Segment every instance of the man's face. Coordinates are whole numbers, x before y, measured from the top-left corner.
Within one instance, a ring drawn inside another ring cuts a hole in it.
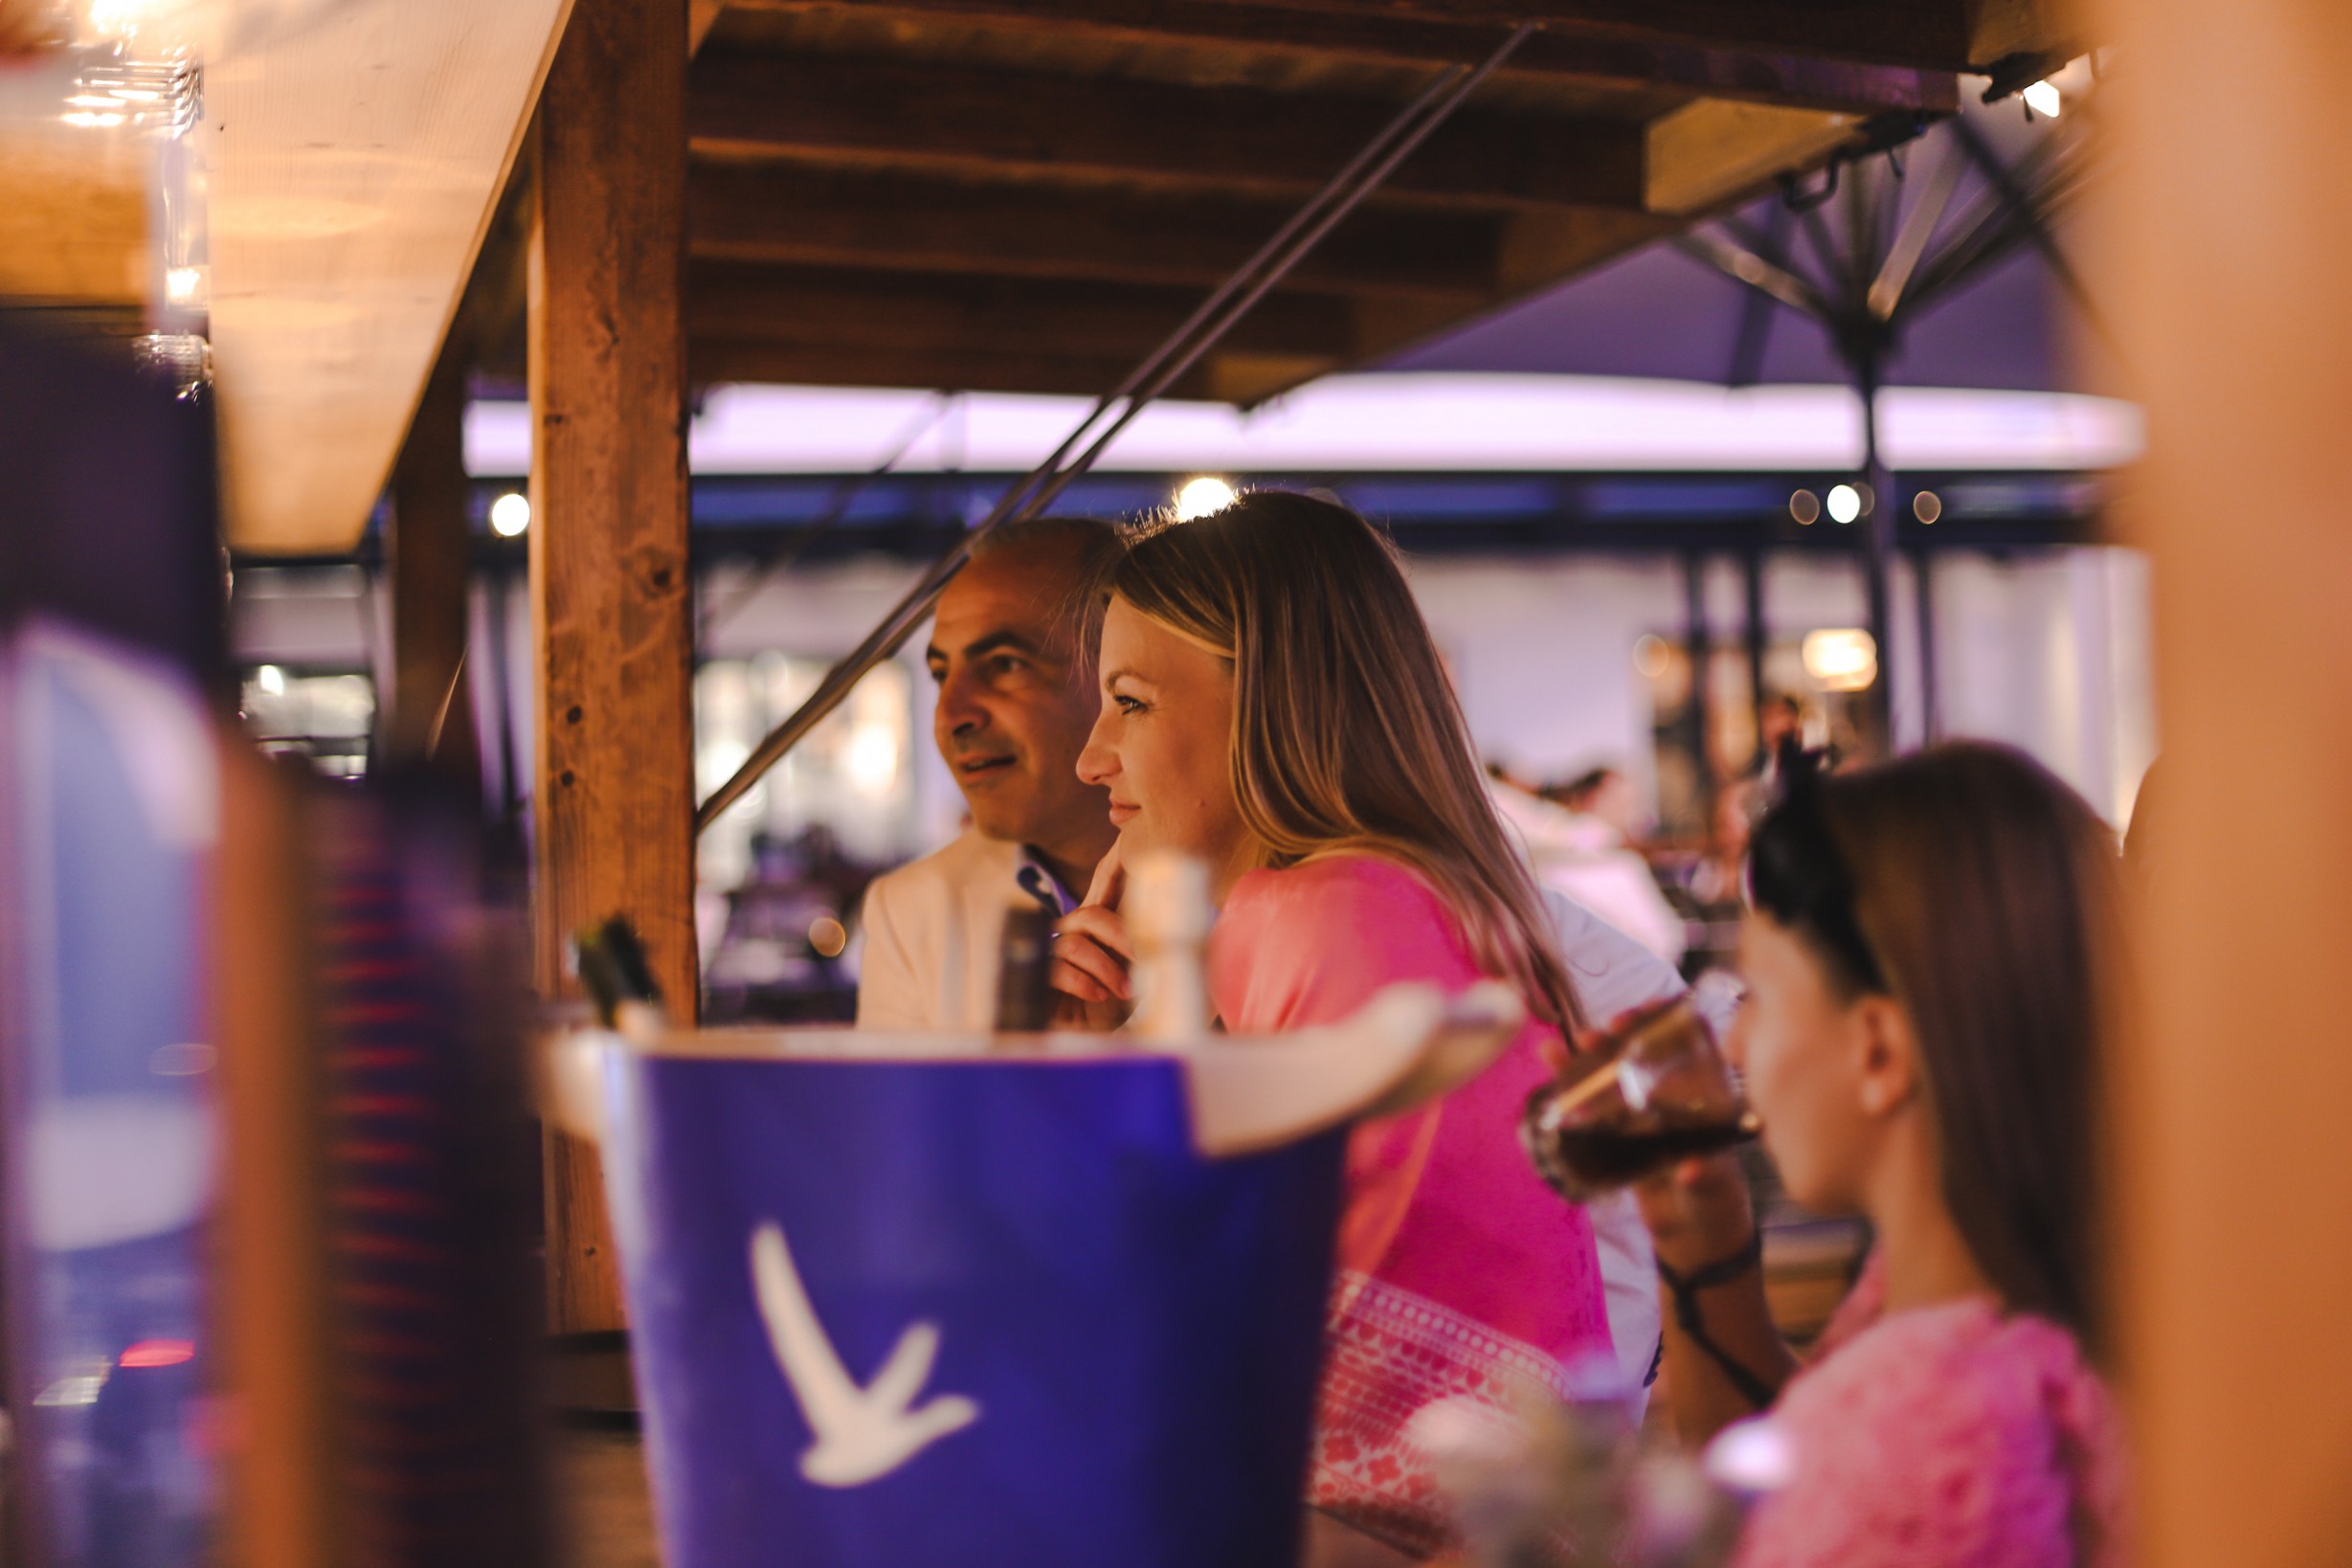
[[[952,581],[938,606],[926,662],[938,688],[934,738],[982,833],[991,838],[1024,842],[1089,863],[1109,835],[1106,791],[1080,782],[1075,766],[1096,713],[1090,670],[1073,643],[1064,608],[1076,582],[1069,562],[1048,544],[1009,549],[973,564]]]

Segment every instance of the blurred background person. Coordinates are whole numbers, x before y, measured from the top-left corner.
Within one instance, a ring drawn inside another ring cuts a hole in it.
[[[1580,905],[1671,965],[1680,962],[1688,943],[1684,922],[1662,892],[1646,858],[1633,846],[1641,824],[1640,801],[1630,780],[1616,767],[1594,768],[1547,798],[1492,773],[1490,788],[1498,811],[1522,839],[1540,884]]]

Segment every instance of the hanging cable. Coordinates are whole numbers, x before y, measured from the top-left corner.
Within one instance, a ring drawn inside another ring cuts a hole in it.
[[[773,580],[795,563],[816,541],[845,518],[852,507],[875,482],[891,473],[953,407],[956,394],[941,391],[933,395],[903,430],[880,463],[837,484],[823,512],[809,526],[767,560],[753,567],[732,598],[706,608],[697,622],[695,639],[698,650],[704,646],[711,633],[737,615]]]
[[[699,836],[835,708],[874,666],[896,652],[988,532],[1039,514],[1093,463],[1142,410],[1184,375],[1334,227],[1348,215],[1540,26],[1530,22],[1514,29],[1484,61],[1445,68],[1114,390],[1103,396],[1052,454],[1004,493],[984,519],[928,571],[854,651],[834,665],[804,703],[756,747],[745,763],[698,808],[695,825]]]

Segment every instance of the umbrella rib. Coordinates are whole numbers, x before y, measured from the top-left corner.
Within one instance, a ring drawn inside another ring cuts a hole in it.
[[[1951,122],[1963,150],[2016,214],[2027,237],[2041,253],[2046,263],[2102,338],[2108,333],[2087,289],[2050,228],[2039,190],[2024,188],[1966,120],[1957,117]]]
[[[1827,324],[1833,317],[1827,298],[1807,280],[1717,235],[1696,230],[1674,236],[1673,243],[1687,254],[1721,271],[1738,282],[1804,314]]]
[[[1890,321],[1957,188],[1965,160],[1946,148],[1938,148],[1937,159],[1920,197],[1901,222],[1894,242],[1869,291],[1868,307],[1881,321]]]
[[[1754,385],[1760,377],[1777,302],[1773,296],[1752,288],[1742,292],[1739,325],[1725,384],[1735,387]],[[1770,263],[1786,266],[1790,214],[1785,205],[1776,204],[1769,209],[1765,231],[1748,240],[1749,248]]]

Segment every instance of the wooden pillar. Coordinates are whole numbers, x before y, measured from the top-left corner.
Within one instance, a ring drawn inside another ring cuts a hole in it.
[[[617,912],[638,926],[674,1017],[695,1015],[687,479],[684,450],[683,248],[685,0],[577,0],[544,90],[528,275],[528,367],[535,425],[529,550],[535,663],[535,969],[543,992],[566,990],[565,946],[572,930]],[[622,1321],[599,1173],[593,1151],[552,1133],[547,1159],[551,1326],[559,1332],[611,1329]]]
[[[470,545],[462,437],[464,384],[461,353],[453,344],[430,378],[393,471],[391,554],[393,688],[383,736],[389,760],[427,766],[478,796],[481,789],[481,762],[466,669],[470,609]]]
[[[2147,417],[2149,450],[2131,484],[2124,536],[2153,556],[2161,771],[2147,823],[2151,870],[2138,1026],[2115,1076],[2123,1168],[2123,1356],[2138,1435],[2139,1559],[2150,1568],[2315,1568],[2352,1560],[2352,1139],[2344,1134],[2352,1080],[2343,971],[2352,937],[2352,534],[2342,519],[2352,388],[2352,302],[2342,282],[2352,241],[2352,131],[2341,90],[2352,78],[2352,8],[2296,0],[2109,0],[2089,35],[2116,45],[2105,87],[2114,187],[2093,275]]]

